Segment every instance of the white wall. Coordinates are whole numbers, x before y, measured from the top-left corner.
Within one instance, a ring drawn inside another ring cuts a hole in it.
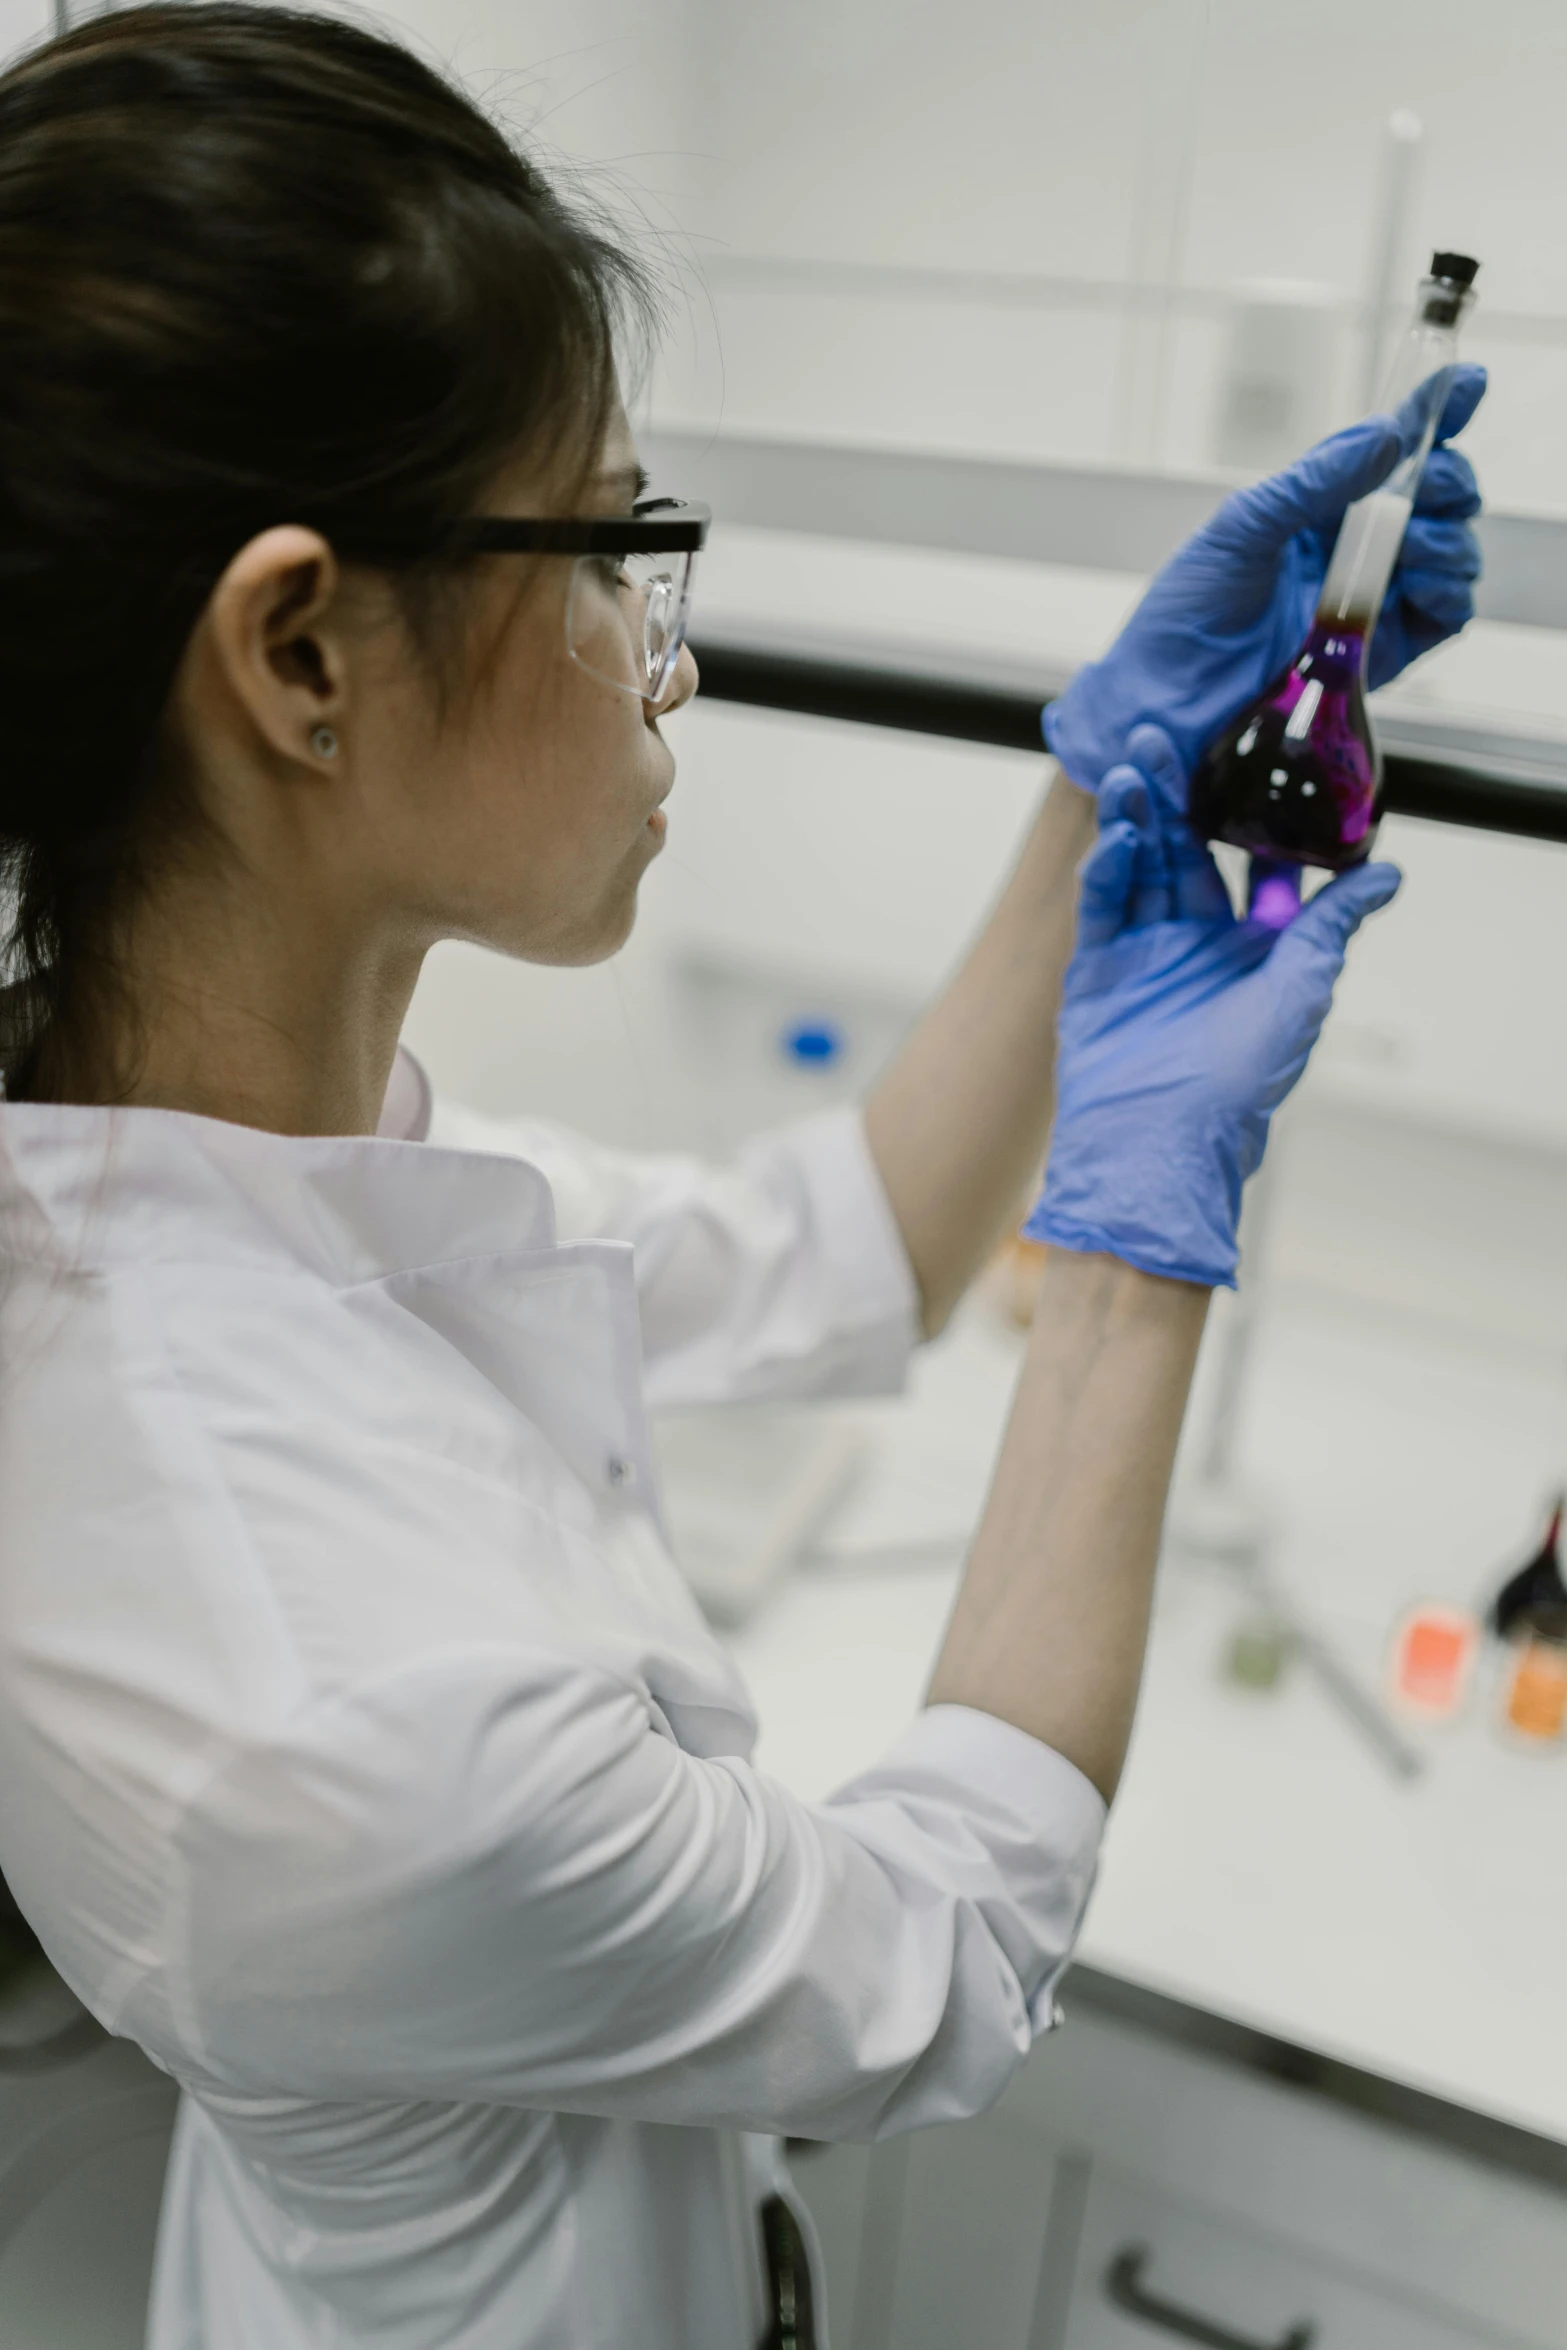
[[[1367,288],[1386,119],[1395,107],[1413,109],[1427,126],[1402,270],[1409,278],[1435,242],[1476,250],[1486,263],[1471,347],[1494,365],[1494,393],[1472,436],[1494,503],[1567,509],[1567,179],[1556,117],[1567,60],[1567,11],[1551,0],[1323,0],[1306,12],[1293,0],[979,0],[961,13],[939,0],[670,0],[656,12],[615,0],[397,0],[372,12],[450,65],[553,160],[630,221],[667,279],[671,329],[654,405],[666,421],[722,420],[729,428],[1059,457],[1200,466],[1212,461],[1229,297],[1257,279],[1312,281],[1355,303]],[[0,48],[32,35],[51,12],[40,0],[0,0]],[[1337,331],[1337,407],[1356,405],[1358,332],[1347,316]],[[823,281],[821,267],[887,273],[873,283]],[[1153,298],[1129,310],[1120,294],[1130,282]]]
[[[435,64],[455,74],[491,110],[591,198],[617,212],[652,248],[671,236],[679,243],[692,208],[690,0],[663,0],[655,12],[626,0],[371,0],[303,0],[324,12],[338,11],[404,38]],[[54,30],[56,0],[0,0],[0,61]],[[114,9],[117,0],[65,0],[72,22]]]
[[[53,12],[49,0],[0,0],[0,60],[30,45],[52,28]]]
[[[1098,293],[1062,308],[919,287],[905,273],[924,268],[1226,292],[1258,277],[1324,281],[1357,299],[1368,283],[1383,126],[1394,107],[1413,108],[1428,130],[1404,259],[1409,278],[1437,242],[1478,252],[1486,263],[1472,348],[1495,365],[1496,391],[1474,439],[1498,503],[1567,506],[1567,177],[1556,116],[1567,58],[1567,15],[1555,0],[1325,0],[1308,10],[1275,0],[983,0],[956,16],[944,0],[694,0],[691,76],[708,164],[698,224],[710,238],[717,334],[695,317],[660,386],[664,413],[754,429],[1054,456],[1200,464],[1209,459],[1224,326],[1218,315],[1123,316]],[[856,298],[805,277],[781,283],[779,259],[905,272]],[[1345,349],[1340,404],[1353,406],[1353,352]]]
[[[353,10],[404,32],[432,58],[460,76],[476,95],[593,198],[614,208],[652,249],[680,235],[691,207],[687,51],[691,38],[687,0],[663,0],[655,11],[628,0],[390,0],[369,11]]]

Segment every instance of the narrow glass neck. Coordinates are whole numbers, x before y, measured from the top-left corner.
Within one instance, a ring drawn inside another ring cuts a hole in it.
[[[1316,611],[1317,628],[1355,636],[1368,645],[1394,570],[1412,507],[1415,481],[1397,487],[1391,482],[1348,508],[1334,548]]]
[[[1473,298],[1471,291],[1442,278],[1427,278],[1418,291],[1413,320],[1394,357],[1382,398],[1381,407],[1397,417],[1404,435],[1405,453],[1378,489],[1349,508],[1334,546],[1317,611],[1319,625],[1355,632],[1367,647],[1390,582],[1420,480],[1448,397],[1458,353],[1458,330]]]
[[[1392,356],[1379,401],[1382,411],[1395,413],[1437,372],[1453,365],[1458,355],[1460,328],[1474,301],[1473,289],[1461,289],[1444,279],[1426,278],[1418,290],[1412,319]]]

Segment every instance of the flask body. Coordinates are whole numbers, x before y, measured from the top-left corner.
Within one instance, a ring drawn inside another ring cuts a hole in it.
[[[1205,839],[1221,839],[1265,857],[1339,871],[1363,861],[1370,853],[1381,811],[1381,759],[1367,713],[1363,683],[1365,635],[1318,620],[1293,664],[1209,747],[1191,783],[1191,821]]]
[[[1400,424],[1405,450],[1384,483],[1348,508],[1332,551],[1310,631],[1295,659],[1206,749],[1191,783],[1190,806],[1192,825],[1207,839],[1225,841],[1272,860],[1344,870],[1370,855],[1381,810],[1382,763],[1366,705],[1364,680],[1370,644],[1452,381],[1459,325],[1471,302],[1476,263],[1464,256],[1438,253],[1417,294],[1414,318],[1394,361],[1383,402]]]

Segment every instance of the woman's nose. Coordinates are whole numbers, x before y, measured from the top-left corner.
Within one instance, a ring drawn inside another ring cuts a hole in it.
[[[683,645],[663,695],[657,703],[644,705],[650,724],[687,703],[699,688],[698,665],[688,645]]]

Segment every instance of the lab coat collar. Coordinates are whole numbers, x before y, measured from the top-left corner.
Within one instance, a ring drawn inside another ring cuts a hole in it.
[[[526,1160],[377,1137],[294,1137],[167,1110],[0,1102],[0,1245],[8,1256],[45,1259],[69,1270],[156,1259],[295,1266],[342,1286],[479,1256],[506,1256],[552,1249],[556,1244],[555,1204],[546,1176]]]

